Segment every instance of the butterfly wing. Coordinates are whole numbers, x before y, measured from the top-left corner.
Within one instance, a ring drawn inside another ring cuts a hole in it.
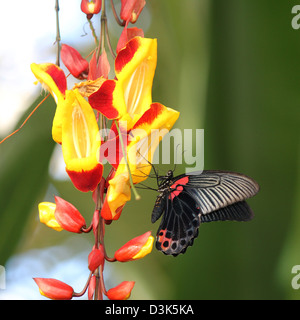
[[[252,179],[244,175],[238,173],[223,171],[204,171],[199,175],[183,175],[173,178],[169,191],[160,196],[160,214],[152,217],[152,223],[163,213],[162,219],[157,233],[156,244],[157,249],[168,255],[171,254],[175,256],[180,253],[184,253],[187,247],[193,244],[193,240],[198,234],[198,230],[201,222],[222,221],[228,220],[241,221],[247,221],[253,219],[253,212],[245,200],[255,195],[259,190],[258,184]]]
[[[180,253],[184,253],[187,247],[193,244],[193,239],[197,237],[200,224],[199,208],[195,200],[186,192],[182,191],[179,195],[173,198],[166,196],[163,198],[165,211],[162,218],[160,225],[157,232],[156,243],[156,248],[166,254],[175,256]]]

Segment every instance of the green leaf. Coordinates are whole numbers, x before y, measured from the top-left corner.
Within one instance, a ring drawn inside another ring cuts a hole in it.
[[[52,121],[55,110],[55,104],[50,96],[39,108],[20,131],[0,145],[0,250],[0,264],[4,265],[7,260],[14,251],[22,236],[27,219],[38,197],[44,189],[47,184],[48,178],[48,167],[51,155],[55,144],[52,139],[51,134]],[[38,98],[26,112],[26,117],[38,103],[42,99]],[[25,120],[24,114],[17,127]]]

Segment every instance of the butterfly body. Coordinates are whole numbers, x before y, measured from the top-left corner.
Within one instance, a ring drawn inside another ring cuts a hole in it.
[[[208,170],[204,171],[200,174],[183,174],[174,178],[171,169],[159,184],[158,189],[159,194],[156,200],[151,219],[152,223],[156,221],[162,216],[156,239],[156,248],[166,254],[175,256],[186,251],[187,247],[192,245],[194,240],[198,235],[200,224],[205,222],[230,220],[239,221],[247,221],[253,219],[253,212],[245,200],[255,195],[259,190],[258,184],[252,179],[244,175],[237,173],[225,171],[212,171]]]

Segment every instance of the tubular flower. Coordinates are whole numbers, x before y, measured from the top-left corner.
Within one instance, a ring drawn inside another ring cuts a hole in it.
[[[155,151],[160,142],[173,126],[179,116],[179,112],[164,106],[158,103],[153,103],[148,111],[146,111],[134,126],[128,133],[130,140],[127,147],[127,160],[131,172],[132,178],[134,184],[140,183],[146,179],[150,173],[151,169],[151,165]],[[131,189],[127,167],[124,156],[118,164],[114,178],[109,181],[109,186],[103,209],[101,213],[103,218],[108,219],[111,217],[115,220],[120,216],[118,210],[124,206],[126,202],[130,200]]]
[[[121,262],[125,262],[140,259],[149,254],[152,250],[154,239],[153,235],[152,237],[150,231],[142,235],[134,238],[128,242],[115,252],[115,259]]]
[[[65,75],[62,69],[54,64],[48,63],[38,64],[32,63],[31,68],[32,72],[45,89],[49,91],[55,100],[57,104],[56,112],[53,121],[52,132],[53,140],[60,144],[61,144],[61,127],[62,125],[61,120],[63,116],[63,105],[65,97],[65,93],[67,88],[67,84]]]
[[[101,180],[103,169],[103,165],[98,160],[99,149],[101,142],[98,130],[98,127],[94,112],[88,102],[82,97],[77,89],[71,91],[67,91],[64,107],[64,117],[62,121],[62,147],[63,155],[66,166],[66,170],[75,187],[82,192],[93,191]]]
[[[56,196],[55,199],[56,204],[55,213],[54,211],[55,218],[59,225],[65,230],[71,232],[77,233],[81,233],[82,228],[85,227],[86,223],[85,220],[78,210],[70,203],[61,198]]]
[[[134,281],[124,281],[117,286],[108,290],[106,296],[111,300],[127,300],[130,296],[130,295],[135,283]]]
[[[70,72],[75,78],[82,79],[86,79],[88,75],[89,65],[88,61],[82,57],[80,53],[77,50],[70,46],[65,44],[62,44],[61,49],[61,58],[64,64]]]
[[[103,114],[110,119],[120,119],[126,121],[128,128],[131,128],[133,125],[150,106],[152,102],[152,86],[157,60],[157,43],[156,39],[151,39],[139,37],[135,37],[127,43],[127,44],[117,55],[115,62],[115,72],[117,80],[108,80],[104,82],[100,88],[89,97],[89,101],[92,107]]]
[[[120,15],[121,19],[125,20],[126,21],[130,21],[131,23],[135,23],[137,20],[140,14],[146,3],[146,1],[144,0],[121,0],[121,10]]]
[[[102,0],[82,0],[81,3],[81,11],[89,16],[87,17],[90,18],[91,18],[93,14],[98,14],[101,10]]]
[[[38,205],[39,212],[39,216],[40,222],[57,231],[62,231],[63,229],[59,223],[57,221],[54,214],[56,208],[56,204],[55,203],[47,202],[43,202]]]
[[[55,300],[68,300],[72,299],[72,298],[74,291],[72,287],[61,281],[55,279],[47,278],[34,278],[34,280],[38,286],[39,288],[40,293],[48,298]]]
[[[125,203],[131,199],[131,191],[128,172],[124,172],[119,174],[113,178],[109,181],[109,187],[107,195],[105,199],[103,207],[101,211],[101,216],[106,220],[117,220],[120,216],[122,210]]]

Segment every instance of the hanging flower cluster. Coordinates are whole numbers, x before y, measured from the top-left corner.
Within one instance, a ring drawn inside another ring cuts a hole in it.
[[[144,38],[143,30],[136,28],[128,28],[129,23],[135,23],[145,5],[145,0],[121,0],[120,19],[112,7],[116,19],[123,28],[114,54],[108,37],[105,0],[81,0],[81,11],[85,13],[92,29],[91,18],[101,12],[101,33],[99,41],[92,28],[96,46],[88,62],[76,49],[66,44],[59,46],[62,61],[72,76],[81,81],[68,90],[66,74],[58,65],[50,63],[32,64],[30,69],[43,87],[51,93],[56,103],[56,112],[53,120],[52,133],[53,140],[61,146],[66,171],[75,187],[82,192],[90,192],[95,202],[95,210],[91,224],[88,227],[82,214],[69,202],[57,196],[53,202],[44,202],[39,204],[39,213],[40,221],[56,231],[66,231],[79,234],[93,231],[95,243],[88,257],[88,268],[90,272],[86,285],[80,293],[76,293],[70,285],[56,279],[34,278],[41,294],[51,299],[70,299],[82,295],[88,290],[88,299],[103,299],[104,294],[110,300],[119,300],[128,299],[135,283],[134,281],[125,281],[113,288],[106,290],[103,272],[105,262],[127,262],[143,258],[151,252],[154,239],[149,231],[130,240],[115,252],[113,257],[108,257],[104,243],[104,228],[114,220],[118,220],[126,203],[130,200],[132,191],[139,198],[134,186],[149,177],[154,152],[162,138],[172,127],[178,118],[178,112],[161,104],[152,102],[152,86],[157,60],[157,39]],[[105,42],[114,60],[114,76],[109,78],[111,70],[105,47]],[[103,177],[103,163],[105,158],[112,169],[107,177]]]

